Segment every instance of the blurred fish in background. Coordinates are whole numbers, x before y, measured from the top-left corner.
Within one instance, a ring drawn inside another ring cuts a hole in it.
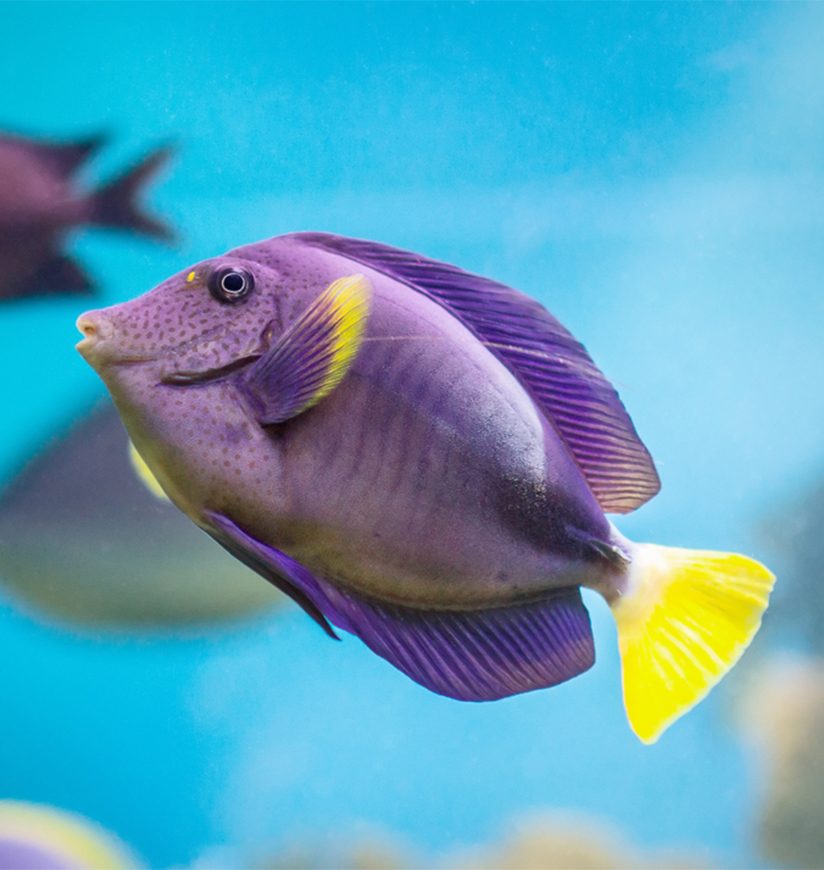
[[[170,506],[151,494],[152,480],[130,462],[128,439],[112,407],[106,402],[78,421],[46,448],[33,446],[31,462],[0,491],[0,586],[30,610],[80,625],[116,628],[182,625],[237,617],[269,607],[279,600],[278,594],[255,583],[228,556],[180,518]],[[83,190],[76,177],[105,144],[102,135],[59,144],[0,133],[0,255],[5,266],[0,277],[0,299],[62,294],[92,294],[95,284],[62,248],[70,230],[93,225],[130,231],[166,242],[175,235],[165,223],[144,211],[137,200],[144,188],[168,162],[172,152],[168,147],[155,150],[127,172],[97,190]]]
[[[272,607],[285,599],[236,562],[166,501],[151,492],[130,461],[128,438],[112,405],[106,400],[47,446],[33,451],[33,458],[0,493],[0,586],[29,609],[78,624],[114,627],[170,626],[238,617]]]
[[[92,870],[136,870],[140,865],[128,848],[111,834],[95,824],[76,815],[45,806],[15,801],[0,801],[0,870]]]
[[[77,173],[102,147],[105,138],[101,135],[65,143],[36,140],[0,132],[0,260],[4,264],[0,276],[0,301],[54,294],[91,294],[96,290],[95,282],[63,248],[71,231],[87,226],[114,228],[168,241],[173,238],[173,232],[166,224],[142,210],[138,202],[140,192],[168,161],[172,151],[166,146],[153,152],[123,174],[95,190],[84,190],[77,182]]]
[[[824,745],[820,739],[824,729],[824,542],[820,531],[824,520],[824,481],[816,478],[760,524],[758,531],[765,546],[773,550],[783,575],[766,639],[770,643],[763,652],[758,667],[749,675],[738,705],[741,729],[758,752],[757,765],[761,778],[761,792],[753,837],[764,860],[777,866],[799,868],[824,867]]]

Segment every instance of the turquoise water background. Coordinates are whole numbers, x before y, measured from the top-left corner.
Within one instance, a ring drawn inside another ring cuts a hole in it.
[[[134,296],[191,262],[260,238],[300,229],[318,229],[392,242],[503,280],[539,298],[580,338],[616,385],[659,466],[664,488],[655,501],[617,524],[634,539],[748,552],[766,558],[753,527],[824,469],[824,255],[824,6],[812,4],[466,4],[6,4],[1,5],[0,126],[34,135],[69,137],[107,130],[113,143],[87,176],[90,184],[160,143],[176,142],[179,157],[151,197],[153,208],[181,229],[176,249],[100,231],[82,233],[70,247],[100,282],[102,303]],[[524,811],[556,807],[609,820],[640,845],[702,847],[726,864],[752,863],[751,823],[760,769],[734,727],[732,690],[720,689],[650,749],[639,745],[624,722],[614,630],[605,604],[589,595],[599,659],[596,668],[562,687],[485,705],[464,705],[425,692],[349,637],[334,645],[296,608],[210,631],[105,635],[33,619],[0,599],[0,796],[44,802],[82,813],[116,832],[151,865],[185,864],[217,845],[252,849],[385,829],[428,851],[491,840]],[[82,300],[24,302],[2,308],[4,429],[0,438],[0,478],[7,478],[41,442],[104,391],[73,348]]]

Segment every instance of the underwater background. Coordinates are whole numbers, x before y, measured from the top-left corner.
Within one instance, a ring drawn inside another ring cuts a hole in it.
[[[333,865],[363,842],[408,855],[421,866],[494,845],[528,819],[616,834],[637,855],[673,854],[682,866],[807,866],[824,859],[823,806],[808,797],[824,784],[822,748],[782,748],[785,736],[824,720],[820,664],[824,623],[818,518],[824,519],[824,443],[824,7],[820,4],[166,4],[4,4],[1,8],[0,127],[29,136],[70,140],[103,131],[112,142],[84,176],[90,186],[156,145],[172,143],[177,156],[148,199],[181,236],[173,247],[101,230],[79,231],[69,246],[101,286],[95,304],[112,304],[142,292],[190,263],[261,238],[307,228],[373,239],[427,254],[506,282],[539,299],[581,340],[616,387],[658,465],[664,488],[650,504],[615,523],[634,540],[747,552],[778,573],[776,597],[760,636],[729,678],[653,747],[641,746],[624,722],[614,626],[604,601],[588,594],[598,658],[595,668],[563,686],[490,704],[464,704],[430,694],[350,637],[333,644],[302,612],[278,599],[252,615],[184,625],[92,626],[56,618],[0,584],[0,797],[74,811],[113,832],[148,866],[238,866],[306,861]],[[104,397],[103,385],[75,351],[75,320],[88,301],[67,296],[1,303],[4,423],[0,437],[0,480],[8,481]],[[136,521],[119,582],[129,581],[130,559],[152,556],[154,540]],[[784,852],[774,836],[787,829],[810,845]],[[799,711],[791,726],[769,717]],[[797,687],[796,707],[780,693]]]

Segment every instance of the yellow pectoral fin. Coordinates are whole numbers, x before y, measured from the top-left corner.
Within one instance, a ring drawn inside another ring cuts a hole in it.
[[[331,392],[344,377],[360,348],[371,301],[371,287],[362,275],[357,274],[336,280],[322,294],[310,310],[312,314],[327,318],[330,322],[328,366],[324,377],[311,399],[313,405]]]
[[[243,388],[251,398],[259,422],[264,425],[282,423],[305,412],[316,405],[336,388],[350,370],[361,348],[368,320],[372,298],[372,287],[364,276],[358,274],[337,279],[311,303],[295,323],[290,326],[261,358],[250,366],[242,381]]]
[[[155,476],[149,468],[145,461],[131,441],[129,441],[129,458],[136,475],[149,491],[154,496],[161,499],[168,500],[168,497]]]
[[[774,583],[774,575],[760,563],[742,555],[708,551],[698,551],[645,544],[635,546],[627,593],[613,605],[621,657],[624,701],[629,723],[641,741],[653,744],[668,726],[699,702],[736,662],[758,630]]]

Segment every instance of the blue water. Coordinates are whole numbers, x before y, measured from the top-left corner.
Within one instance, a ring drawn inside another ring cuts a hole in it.
[[[42,137],[109,131],[112,145],[87,177],[90,184],[159,142],[176,142],[180,156],[152,196],[153,207],[180,228],[183,242],[173,249],[99,231],[78,236],[71,248],[100,281],[105,304],[134,296],[188,263],[256,239],[298,229],[323,229],[412,248],[509,282],[538,297],[580,337],[617,385],[658,465],[665,486],[658,499],[618,525],[634,539],[762,553],[753,525],[824,466],[824,341],[824,197],[824,6],[800,4],[477,5],[5,4],[0,8],[2,125]],[[731,721],[732,693],[723,687],[650,749],[638,745],[623,719],[614,631],[605,605],[591,596],[599,664],[584,676],[559,688],[488,705],[463,705],[426,693],[351,638],[333,645],[300,612],[291,611],[195,636],[92,636],[34,620],[0,600],[0,794],[75,810],[115,831],[151,865],[185,864],[215,845],[253,849],[377,828],[395,832],[425,852],[495,839],[516,816],[533,809],[576,810],[610,821],[641,847],[705,847],[722,863],[754,861],[751,826],[758,772]],[[69,300],[28,303],[2,309],[4,429],[0,441],[0,478],[8,476],[55,427],[103,392],[96,377],[74,351],[74,319],[84,304]]]

